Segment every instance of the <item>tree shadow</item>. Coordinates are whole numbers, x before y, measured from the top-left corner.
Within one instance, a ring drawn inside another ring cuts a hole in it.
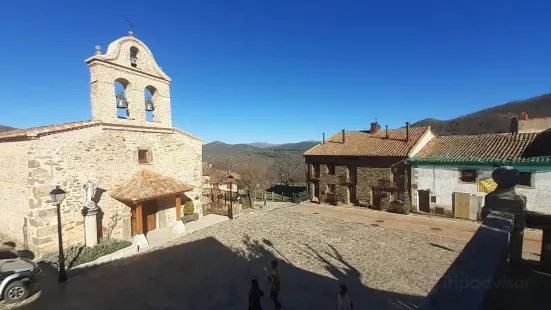
[[[280,185],[275,185],[265,190],[269,192],[274,192],[278,194],[283,194],[281,193],[288,194],[292,194],[304,192],[307,188],[304,186],[287,186],[279,184]]]
[[[266,291],[268,286],[264,269],[269,266],[270,261],[280,258],[276,250],[277,246],[267,239],[259,240],[243,235],[242,244],[229,248],[215,238],[211,237],[141,253],[135,256],[96,266],[81,269],[71,274],[67,283],[58,285],[54,274],[45,273],[41,280],[43,291],[39,299],[32,303],[23,305],[21,309],[226,309],[245,309],[247,305],[249,285],[252,278],[258,278],[262,289]],[[391,305],[390,309],[412,309],[409,304],[419,304],[422,297],[383,291],[367,287],[362,283],[360,272],[345,260],[334,247],[328,245],[330,251],[319,253],[309,247],[304,258],[315,257],[333,277],[327,276],[301,268],[285,260],[280,262],[280,267],[282,286],[281,301],[285,309],[334,309],[340,282],[347,284],[350,294],[354,301],[356,309],[385,309]],[[272,309],[269,298],[265,297],[263,301],[263,309]],[[330,260],[335,260],[344,266],[343,271]]]

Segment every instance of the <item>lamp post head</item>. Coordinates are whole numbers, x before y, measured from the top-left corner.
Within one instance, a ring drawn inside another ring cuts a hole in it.
[[[53,202],[60,203],[65,199],[65,196],[66,192],[57,186],[49,193]]]

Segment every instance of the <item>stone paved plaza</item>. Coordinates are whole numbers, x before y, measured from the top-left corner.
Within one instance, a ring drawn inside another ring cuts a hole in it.
[[[44,290],[36,301],[24,304],[22,309],[246,309],[250,279],[259,277],[262,289],[267,290],[264,269],[274,257],[280,260],[282,279],[281,301],[284,309],[334,309],[339,282],[347,284],[356,309],[414,309],[427,294],[465,245],[464,241],[388,228],[372,224],[352,223],[315,214],[294,213],[293,207],[269,212],[254,212],[184,236],[160,247],[129,258],[98,267],[73,276],[61,287],[45,276],[53,270],[45,271]],[[274,309],[269,299],[265,296],[264,309]]]

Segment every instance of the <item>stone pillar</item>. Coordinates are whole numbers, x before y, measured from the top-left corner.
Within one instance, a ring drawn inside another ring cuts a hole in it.
[[[505,166],[496,169],[492,175],[493,179],[498,185],[496,189],[492,192],[487,194],[485,198],[485,204],[482,210],[482,214],[483,220],[492,210],[511,213],[515,216],[514,225],[510,241],[510,253],[509,255],[511,264],[516,265],[522,261],[523,237],[526,224],[526,197],[516,191],[516,186],[519,181],[519,173],[514,167]]]
[[[551,227],[545,227],[543,230],[541,253],[540,261],[546,271],[551,271]]]
[[[98,208],[92,201],[91,204],[85,208],[84,220],[85,222],[85,242],[86,246],[91,247],[98,243],[98,231],[97,214]]]
[[[176,197],[175,201],[176,213],[176,220],[173,226],[172,231],[174,233],[184,233],[185,231],[185,226],[182,220],[181,219],[181,197],[179,193]]]

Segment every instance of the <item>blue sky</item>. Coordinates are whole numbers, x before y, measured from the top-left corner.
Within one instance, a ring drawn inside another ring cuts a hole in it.
[[[21,128],[90,119],[89,72],[84,60],[93,54],[96,44],[106,49],[109,43],[128,33],[127,19],[133,21],[135,35],[150,47],[159,65],[172,78],[171,99],[174,125],[202,137],[207,142],[219,140],[229,143],[264,141],[274,143],[321,139],[322,132],[332,133],[344,128],[348,130],[366,129],[375,118],[392,128],[428,117],[447,119],[506,102],[551,92],[551,1],[394,0],[364,1],[283,0],[171,1],[92,1],[40,1],[8,0],[2,2],[0,13],[0,89],[2,93],[0,123]]]

